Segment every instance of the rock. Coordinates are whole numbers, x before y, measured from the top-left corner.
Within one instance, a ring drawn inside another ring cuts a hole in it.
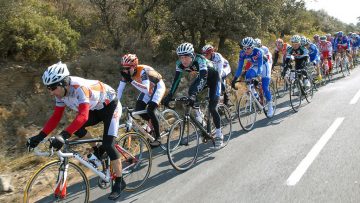
[[[11,178],[10,176],[2,175],[0,177],[0,192],[12,192],[13,190],[13,186],[11,184]]]

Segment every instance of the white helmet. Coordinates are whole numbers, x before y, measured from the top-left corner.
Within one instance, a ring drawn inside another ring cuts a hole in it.
[[[255,45],[256,47],[260,48],[262,43],[260,39],[259,38],[255,38],[257,39],[254,39]]]
[[[61,61],[57,63],[47,68],[47,69],[43,74],[42,78],[44,85],[48,86],[62,81],[64,78],[70,75],[66,64],[61,63]]]
[[[176,50],[178,56],[191,55],[195,54],[194,53],[194,49],[192,44],[190,43],[183,43],[179,45]]]

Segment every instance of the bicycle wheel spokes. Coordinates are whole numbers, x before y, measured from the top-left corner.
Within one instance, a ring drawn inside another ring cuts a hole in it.
[[[30,202],[28,203],[37,202],[89,202],[89,183],[87,178],[85,174],[80,167],[69,161],[66,178],[65,180],[63,173],[59,168],[64,168],[59,161],[52,161],[43,166],[32,176],[25,189],[24,194],[24,202]]]
[[[232,122],[230,110],[224,105],[220,105],[217,107],[220,115],[221,121],[221,129],[223,136],[223,147],[225,147],[229,142],[231,138],[232,132]]]
[[[290,90],[289,94],[290,96],[290,103],[292,108],[296,113],[301,105],[301,100],[302,94],[299,82],[297,81],[299,80],[296,80],[290,84]]]
[[[282,77],[277,77],[276,80],[276,93],[279,98],[281,98],[285,96],[288,92],[288,85],[284,78]]]
[[[245,93],[240,99],[237,106],[238,116],[241,127],[246,131],[250,131],[253,127],[256,120],[256,116],[257,112],[255,101],[251,101],[249,93]]]
[[[186,122],[182,120],[178,120],[173,126],[168,137],[167,144],[167,153],[170,164],[178,171],[185,171],[192,167],[196,160],[197,159],[199,143],[199,135],[196,128],[194,124],[190,121]]]
[[[311,102],[314,94],[314,87],[312,82],[308,83],[311,85],[308,87],[303,86],[302,88],[303,88],[305,95],[306,100],[309,104]]]
[[[122,149],[120,151],[123,173],[123,177],[127,185],[125,189],[127,191],[133,191],[142,186],[145,182],[150,174],[152,162],[152,156],[151,149],[148,143],[145,138],[141,135],[135,132],[130,132],[121,137],[117,144],[124,149]]]
[[[159,123],[161,138],[161,143],[162,143],[161,147],[163,150],[167,150],[167,138],[171,128],[174,123],[180,118],[176,111],[175,111],[171,109],[167,109],[161,112],[161,118],[159,118]]]

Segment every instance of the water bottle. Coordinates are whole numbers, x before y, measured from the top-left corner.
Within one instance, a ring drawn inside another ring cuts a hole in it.
[[[92,153],[87,155],[88,161],[92,164],[93,164],[94,167],[97,168],[101,166],[101,161]]]

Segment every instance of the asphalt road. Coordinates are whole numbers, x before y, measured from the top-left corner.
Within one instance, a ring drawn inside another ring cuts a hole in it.
[[[360,124],[360,102],[354,97],[357,93],[360,98],[360,69],[356,68],[347,78],[339,77],[315,93],[313,100],[310,104],[304,104],[298,113],[294,113],[289,105],[288,95],[278,101],[278,107],[275,117],[271,119],[260,116],[252,131],[245,133],[237,122],[233,126],[233,135],[232,139],[227,147],[218,151],[207,149],[207,144],[202,147],[197,163],[193,168],[183,173],[175,171],[168,162],[165,152],[158,150],[154,152],[152,171],[148,180],[141,189],[132,193],[123,193],[118,202],[264,202],[360,202]],[[92,202],[108,202],[107,197],[109,190],[100,190],[93,180],[90,196]]]

